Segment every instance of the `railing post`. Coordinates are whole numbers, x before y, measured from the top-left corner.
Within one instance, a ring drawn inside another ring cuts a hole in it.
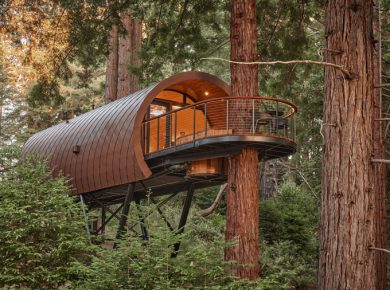
[[[194,104],[193,109],[193,141],[195,144],[195,138],[196,132],[195,134],[196,126],[196,107]]]
[[[229,125],[229,100],[226,100],[226,135],[229,135],[229,129],[228,131]]]
[[[146,127],[145,132],[146,138],[145,144],[146,142],[146,153],[149,154],[150,152],[150,141],[151,131],[150,126],[151,128],[150,113],[150,106],[148,106],[147,113],[147,122],[145,123]]]
[[[204,106],[204,132],[205,130],[204,137],[208,136],[207,135],[207,103],[205,103]]]
[[[177,130],[177,114],[178,113],[174,112],[174,147],[176,148]]]
[[[255,120],[254,122],[255,116],[255,99],[252,99],[252,133],[254,137],[255,131]]]
[[[160,121],[159,123],[160,118],[158,116],[157,121],[157,146],[156,151],[159,151],[159,138],[160,140],[159,136],[160,138],[159,134],[160,136],[159,130],[160,132]]]

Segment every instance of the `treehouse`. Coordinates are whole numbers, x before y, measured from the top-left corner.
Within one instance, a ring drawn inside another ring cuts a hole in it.
[[[69,177],[72,187],[72,195],[80,195],[90,208],[100,207],[104,210],[109,204],[121,203],[123,214],[127,214],[129,203],[133,200],[138,202],[151,192],[152,196],[165,195],[169,198],[179,192],[188,190],[188,208],[195,189],[225,183],[228,166],[228,157],[249,146],[258,149],[260,159],[266,160],[290,155],[296,151],[294,117],[297,110],[293,104],[284,100],[262,97],[232,97],[229,93],[229,86],[214,76],[199,72],[184,72],[173,76],[159,83],[33,135],[23,147],[23,154],[34,154],[46,157],[55,175],[61,173]]]

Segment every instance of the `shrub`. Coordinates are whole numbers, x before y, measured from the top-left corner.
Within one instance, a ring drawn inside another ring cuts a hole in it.
[[[0,153],[1,169],[2,167],[0,190],[0,287],[8,287],[34,289],[55,289],[68,283],[72,276],[71,272],[74,261],[84,261],[88,258],[90,249],[88,239],[86,235],[80,208],[68,194],[69,189],[63,177],[52,177],[45,162],[35,158],[29,157],[22,163],[14,164],[19,155],[8,147],[2,149]]]
[[[288,289],[294,287],[306,287],[314,283],[317,264],[317,253],[318,237],[316,232],[318,225],[318,209],[316,199],[309,194],[293,184],[287,183],[282,186],[279,194],[276,198],[263,201],[260,204],[260,234],[263,241],[261,245],[262,250],[260,251],[262,272],[263,277],[262,284],[265,288],[274,289]]]

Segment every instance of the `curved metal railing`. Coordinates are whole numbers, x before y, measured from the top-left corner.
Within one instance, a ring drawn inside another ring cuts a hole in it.
[[[144,153],[148,154],[199,140],[205,138],[210,138],[218,136],[269,136],[287,139],[295,142],[295,114],[297,110],[296,106],[290,102],[284,100],[265,97],[224,97],[205,100],[194,104],[189,105],[144,121],[142,129]]]

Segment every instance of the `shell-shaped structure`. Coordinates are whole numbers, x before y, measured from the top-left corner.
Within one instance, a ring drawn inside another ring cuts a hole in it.
[[[229,87],[219,79],[209,74],[198,72],[185,72],[173,76],[161,82],[65,122],[52,127],[33,135],[27,142],[23,148],[22,155],[35,154],[47,158],[50,166],[56,174],[61,173],[70,178],[73,190],[71,194],[79,194],[97,191],[105,188],[109,188],[130,183],[148,178],[152,173],[144,159],[142,132],[142,124],[148,109],[154,98],[164,91],[177,91],[189,96],[196,102],[203,101],[205,97],[204,92],[213,98],[221,98],[229,96]]]

